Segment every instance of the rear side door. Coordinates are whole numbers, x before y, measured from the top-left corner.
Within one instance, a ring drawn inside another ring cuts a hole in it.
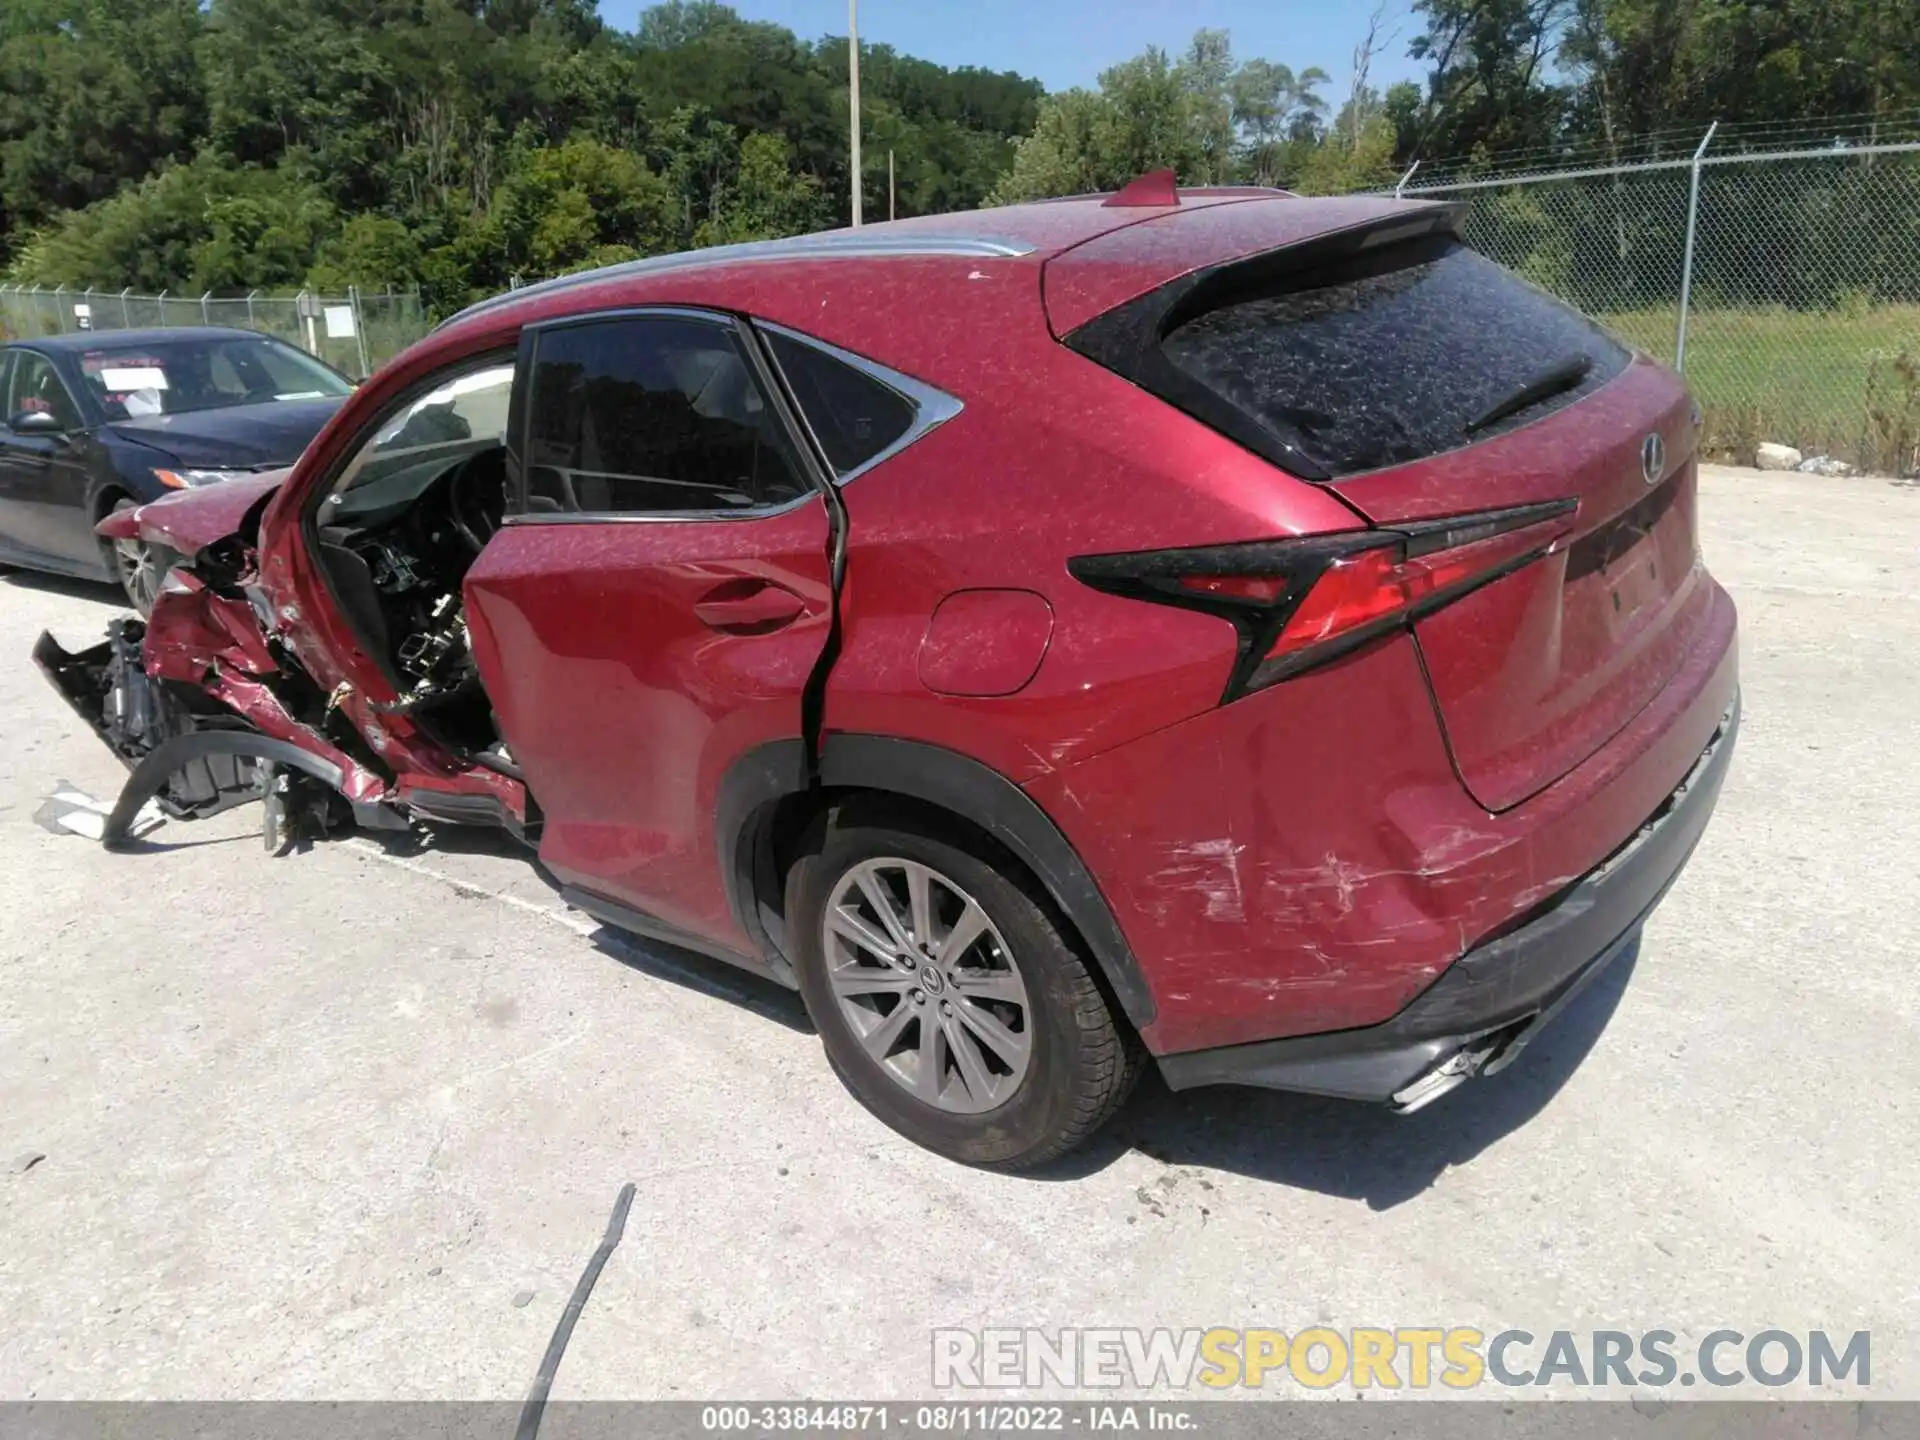
[[[509,517],[465,577],[464,593],[475,653],[501,732],[542,813],[541,860],[562,880],[698,936],[752,953],[728,906],[713,830],[718,785],[734,759],[765,741],[801,737],[803,698],[827,645],[834,609],[828,489],[751,332],[730,317],[691,310],[646,310],[540,326],[522,339],[509,444]]]

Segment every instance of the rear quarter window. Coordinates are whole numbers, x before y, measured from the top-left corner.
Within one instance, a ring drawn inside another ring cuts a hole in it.
[[[789,335],[769,330],[765,336],[781,371],[821,450],[839,478],[845,478],[899,442],[916,424],[917,408],[913,401],[876,377]]]

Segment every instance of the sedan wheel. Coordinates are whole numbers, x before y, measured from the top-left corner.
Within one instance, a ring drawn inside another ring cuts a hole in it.
[[[883,1072],[923,1102],[950,1113],[976,1114],[1005,1102],[1024,1080],[1031,1060],[1032,1006],[1018,961],[981,906],[954,881],[927,865],[897,857],[882,857],[852,867],[838,882],[827,906],[822,935],[829,982],[846,1021]]]
[[[136,539],[123,539],[111,542],[111,556],[116,576],[130,603],[142,618],[149,616],[171,564],[171,555]],[[138,508],[132,500],[122,500],[114,506],[115,513]]]

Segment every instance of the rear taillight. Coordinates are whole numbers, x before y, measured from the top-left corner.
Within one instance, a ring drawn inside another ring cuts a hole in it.
[[[1570,528],[1577,502],[1570,499],[1370,530],[1215,546],[1077,557],[1069,562],[1070,572],[1084,583],[1108,593],[1216,614],[1234,624],[1241,640],[1225,699],[1231,699],[1320,664],[1419,617],[1546,554]]]

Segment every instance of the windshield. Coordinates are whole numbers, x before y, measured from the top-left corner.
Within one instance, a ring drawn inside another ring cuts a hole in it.
[[[79,365],[86,384],[111,420],[120,420],[278,401],[335,398],[350,394],[352,384],[324,363],[283,342],[268,336],[238,335],[228,337],[148,341],[122,346],[107,345],[84,352]]]

